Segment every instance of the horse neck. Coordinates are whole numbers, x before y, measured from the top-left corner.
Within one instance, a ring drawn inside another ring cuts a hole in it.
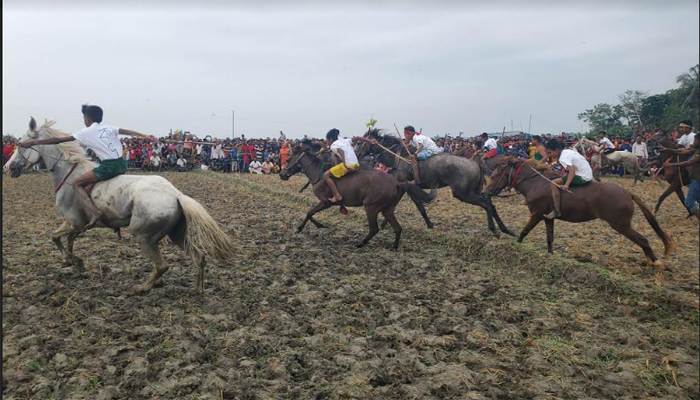
[[[37,149],[40,153],[40,157],[49,172],[55,188],[58,187],[68,174],[73,164],[69,162],[63,152],[58,145],[42,145],[37,147]]]
[[[386,166],[390,168],[397,168],[397,157],[393,154],[390,153],[382,149],[380,154],[379,161]],[[403,148],[399,143],[395,143],[392,145],[386,146],[384,143],[380,143],[389,149],[396,154],[402,155]]]
[[[319,163],[321,163],[319,159],[309,155],[308,155],[300,160],[300,164],[304,173],[311,182],[317,183],[320,179],[321,174],[320,167]]]
[[[548,184],[542,176],[538,176],[537,172],[527,165],[521,163],[521,171],[518,179],[519,183],[516,183],[515,189],[521,193],[526,197],[532,191],[538,189],[542,186]],[[515,174],[517,169],[512,173]]]

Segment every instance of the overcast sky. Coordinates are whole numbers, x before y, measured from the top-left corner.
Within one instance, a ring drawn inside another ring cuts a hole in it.
[[[335,126],[346,136],[361,133],[372,114],[382,129],[411,124],[431,135],[464,132],[469,135],[512,129],[526,131],[532,113],[532,133],[581,131],[577,114],[601,102],[616,102],[618,93],[630,88],[658,93],[676,87],[675,77],[699,62],[698,0],[664,2],[584,2],[562,7],[546,2],[504,3],[497,7],[482,3],[465,7],[452,2],[373,5],[369,2],[351,6],[309,2],[289,6],[268,2],[223,7],[217,3],[154,3],[148,9],[126,0],[119,8],[101,8],[93,2],[77,2],[60,8],[49,2],[3,2],[3,133],[24,134],[30,117],[56,119],[58,128],[73,132],[83,127],[80,107],[84,102],[102,106],[106,123],[158,136],[179,128],[204,136],[228,137],[232,132],[231,110],[235,110],[235,134],[250,137],[276,137],[281,129],[290,137],[321,136]]]

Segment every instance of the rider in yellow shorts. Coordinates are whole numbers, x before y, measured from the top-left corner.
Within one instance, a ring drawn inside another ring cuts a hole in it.
[[[338,139],[339,133],[339,129],[331,129],[326,136],[326,144],[330,147],[331,151],[341,159],[341,162],[325,172],[323,176],[325,181],[331,189],[333,193],[333,197],[329,199],[332,203],[339,203],[343,199],[338,190],[333,178],[340,178],[359,169],[359,162],[352,146],[352,141],[349,139]]]

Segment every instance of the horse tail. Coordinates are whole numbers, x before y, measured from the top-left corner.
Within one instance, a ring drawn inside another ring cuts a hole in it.
[[[640,198],[633,194],[631,194],[633,200],[639,207],[647,220],[657,235],[663,241],[665,250],[664,255],[668,255],[674,249],[674,245],[673,240],[669,235],[662,230],[657,220],[654,215],[649,208],[646,207]]]
[[[234,247],[232,242],[228,235],[220,229],[217,223],[213,219],[202,205],[190,197],[185,195],[178,196],[178,201],[183,211],[187,223],[187,227],[184,242],[184,249],[189,255],[197,253],[210,257],[221,264],[230,260],[234,253]]]
[[[418,200],[424,203],[430,203],[436,198],[437,192],[437,188],[431,189],[430,193],[426,193],[417,185],[403,182],[405,183],[399,183],[399,187],[409,195],[412,200]]]

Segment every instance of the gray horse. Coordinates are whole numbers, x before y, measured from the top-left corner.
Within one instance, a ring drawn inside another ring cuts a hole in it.
[[[217,262],[226,262],[233,253],[234,247],[230,239],[218,226],[200,203],[182,193],[163,177],[122,175],[96,184],[90,194],[95,206],[104,214],[104,218],[94,227],[117,229],[127,227],[141,247],[142,253],[154,263],[154,269],[150,277],[141,285],[136,288],[136,292],[145,292],[150,290],[156,282],[168,269],[159,249],[159,243],[166,235],[190,256],[198,269],[196,286],[199,293],[203,292],[205,257],[209,256]],[[87,158],[77,142],[71,141],[56,145],[40,145],[29,148],[19,148],[8,163],[8,168],[12,177],[19,177],[23,171],[43,160],[49,170],[56,194],[56,206],[65,219],[62,225],[52,233],[52,239],[62,254],[67,265],[74,265],[82,270],[84,262],[73,253],[73,245],[76,238],[83,232],[90,219],[89,214],[77,197],[70,183],[76,178],[97,166]],[[51,137],[63,137],[68,135],[52,128],[54,121],[48,122],[37,129],[36,121],[32,118],[27,132],[21,140],[45,139]],[[67,249],[61,239],[64,235],[67,239]]]
[[[491,200],[480,194],[485,182],[485,172],[482,166],[476,161],[446,153],[441,153],[419,162],[420,187],[424,189],[440,188],[449,186],[454,197],[464,202],[482,207],[486,211],[489,229],[497,236],[501,235],[495,230],[494,219],[501,231],[511,236],[515,236],[504,224]],[[391,150],[394,154],[388,152],[378,146],[365,143],[357,143],[356,152],[359,158],[372,154],[377,155],[378,161],[390,168],[394,168],[394,177],[400,182],[405,182],[413,179],[413,170],[411,165],[403,159],[408,157],[406,151],[399,138],[387,135],[382,135],[380,129],[374,129],[366,133],[366,137],[376,140],[378,144]],[[396,157],[398,153],[402,158]]]

